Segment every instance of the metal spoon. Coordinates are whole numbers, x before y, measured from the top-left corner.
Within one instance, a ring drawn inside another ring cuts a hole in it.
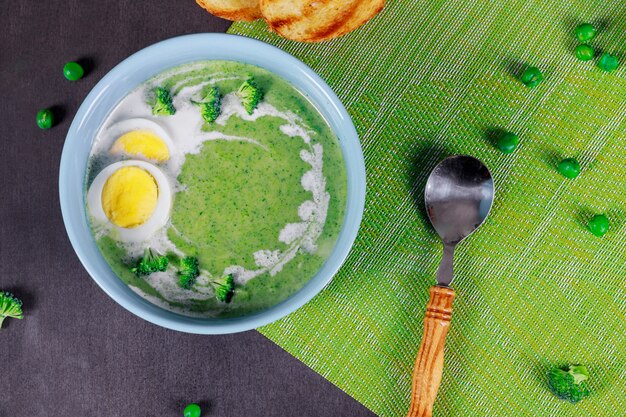
[[[492,177],[486,166],[476,158],[463,155],[458,155],[447,158],[438,164],[430,174],[425,190],[425,201],[427,213],[432,224],[444,243],[443,257],[436,276],[437,285],[430,288],[430,298],[427,308],[424,323],[424,333],[415,365],[411,403],[407,417],[430,417],[441,379],[443,367],[445,339],[450,323],[452,312],[452,304],[455,294],[454,290],[449,287],[453,279],[453,255],[456,245],[476,230],[488,216],[494,197],[494,185]]]

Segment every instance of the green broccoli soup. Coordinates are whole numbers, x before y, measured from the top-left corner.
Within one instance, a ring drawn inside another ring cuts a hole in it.
[[[86,206],[93,234],[104,258],[116,275],[140,296],[159,306],[184,315],[204,317],[235,317],[266,309],[284,300],[297,291],[318,271],[332,251],[341,228],[346,205],[347,182],[343,158],[338,140],[316,108],[297,90],[283,79],[259,67],[228,61],[202,61],[183,65],[153,77],[124,98],[105,120],[93,145],[86,177]]]

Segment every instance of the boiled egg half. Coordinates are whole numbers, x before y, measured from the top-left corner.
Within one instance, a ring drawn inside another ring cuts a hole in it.
[[[157,163],[165,163],[171,158],[174,148],[172,140],[166,131],[157,123],[148,119],[138,118],[133,118],[117,123],[110,128],[108,134],[115,138],[110,150],[111,155],[120,155],[133,158],[143,159]]]
[[[165,226],[169,218],[172,202],[172,194],[170,184],[165,174],[157,167],[147,162],[138,160],[127,160],[114,163],[104,168],[95,178],[91,185],[87,194],[87,205],[90,213],[98,224],[112,229],[111,237],[119,241],[137,242],[147,240],[158,230]]]

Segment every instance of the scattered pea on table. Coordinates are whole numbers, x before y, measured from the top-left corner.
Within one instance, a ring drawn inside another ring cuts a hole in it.
[[[575,49],[575,54],[577,58],[578,59],[582,61],[588,61],[594,58],[595,54],[595,53],[594,49],[590,46],[585,44],[579,44]]]
[[[194,403],[190,403],[192,404],[187,405],[184,410],[184,417],[200,417],[201,413],[201,409],[199,405]]]
[[[542,81],[544,77],[540,70],[536,67],[531,66],[526,68],[523,72],[520,77],[520,81],[525,85],[530,88],[532,88],[536,86]]]
[[[41,109],[37,114],[36,118],[36,122],[39,128],[44,129],[50,129],[52,126],[54,122],[54,117],[52,111],[49,109]]]
[[[496,146],[502,153],[509,154],[514,152],[517,147],[519,143],[519,139],[517,135],[511,132],[501,132],[496,139]]]
[[[587,23],[583,23],[576,27],[575,32],[576,38],[581,42],[586,42],[592,39],[596,36],[597,29],[591,24]]]
[[[576,178],[580,174],[581,168],[579,162],[574,158],[568,158],[561,161],[558,165],[558,170],[561,174],[567,178],[572,179]]]
[[[606,215],[602,214],[598,214],[600,215],[596,215],[589,221],[588,226],[589,231],[594,235],[598,237],[601,237],[607,233],[609,229],[609,221]]]
[[[604,53],[600,58],[597,63],[598,67],[604,71],[609,72],[616,70],[619,66],[619,61],[617,57],[608,53]]]
[[[75,81],[81,79],[84,74],[84,70],[81,65],[76,62],[69,62],[65,64],[63,69],[63,73],[66,78],[71,81]]]

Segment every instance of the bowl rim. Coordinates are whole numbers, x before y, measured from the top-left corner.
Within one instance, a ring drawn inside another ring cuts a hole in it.
[[[159,42],[138,51],[124,60],[107,73],[94,87],[78,109],[67,134],[61,157],[59,173],[59,196],[64,225],[73,248],[87,272],[102,290],[128,311],[156,325],[183,332],[202,334],[224,334],[251,330],[283,318],[308,302],[330,282],[349,254],[359,229],[365,205],[366,181],[364,159],[357,132],[348,113],[338,97],[319,75],[300,60],[276,47],[254,39],[238,35],[207,33],[199,33],[176,37]],[[340,142],[348,179],[347,204],[341,231],[330,256],[314,276],[299,290],[283,301],[265,310],[250,315],[234,318],[218,318],[212,319],[189,317],[158,307],[138,295],[115,274],[100,253],[89,227],[84,202],[84,177],[93,140],[81,140],[86,137],[93,138],[116,104],[138,85],[155,75],[178,65],[201,60],[232,60],[259,66],[285,79],[308,98],[327,121]]]

